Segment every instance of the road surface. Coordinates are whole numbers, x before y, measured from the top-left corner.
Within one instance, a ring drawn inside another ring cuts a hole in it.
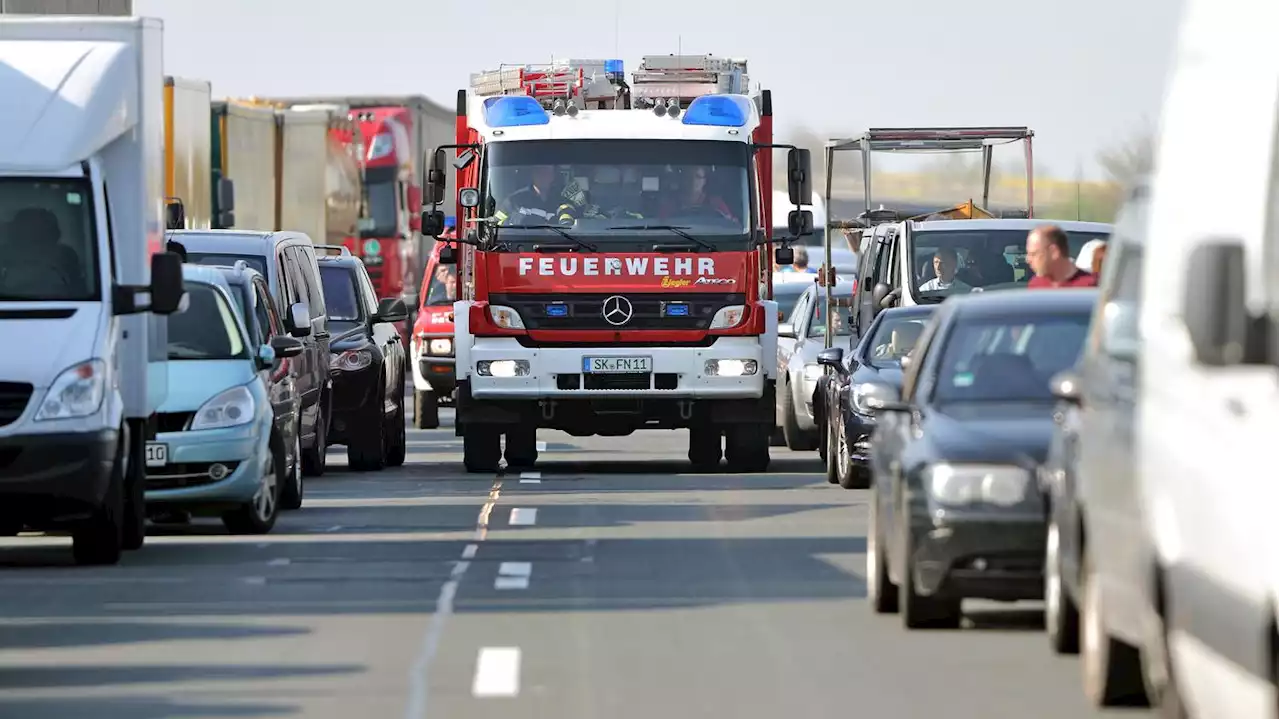
[[[562,719],[915,717],[1063,719],[1094,716],[1080,696],[1078,663],[1051,656],[1034,607],[978,606],[973,625],[958,632],[905,633],[895,617],[874,617],[862,598],[867,494],[826,485],[815,454],[777,450],[769,474],[745,476],[687,474],[682,431],[585,440],[547,432],[539,472],[492,477],[463,473],[460,440],[446,429],[411,432],[407,466],[378,473],[347,473],[341,450],[334,451],[328,475],[309,481],[304,509],[286,514],[269,537],[229,537],[215,522],[148,538],[148,546],[111,568],[71,567],[65,538],[0,538],[0,717],[7,719],[171,719],[297,717],[321,719],[461,719],[539,717]]]

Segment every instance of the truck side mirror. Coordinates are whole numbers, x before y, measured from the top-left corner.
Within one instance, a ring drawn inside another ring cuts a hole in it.
[[[439,210],[426,210],[421,213],[421,218],[422,234],[429,237],[438,238],[444,233],[445,227],[445,217],[443,212]]]
[[[235,204],[234,181],[226,177],[222,177],[218,179],[217,189],[217,205],[220,211],[229,213],[235,211]]]
[[[474,161],[476,154],[473,150],[467,149],[457,156],[457,157],[453,163],[454,167],[460,170],[464,169],[470,165]]]
[[[152,254],[151,261],[150,311],[156,314],[167,315],[178,311],[184,292],[182,258],[177,254],[170,252]]]
[[[792,248],[784,246],[775,249],[775,263],[780,266],[791,266],[794,262],[794,252]]]
[[[441,247],[438,257],[439,264],[444,265],[455,265],[457,262],[457,252],[455,248],[452,244],[446,244]]]
[[[788,191],[791,204],[798,206],[811,204],[813,195],[811,165],[811,153],[808,149],[793,148],[788,153]]]
[[[807,210],[791,210],[788,215],[788,231],[792,237],[799,237],[812,235],[814,231],[813,216],[811,211]]]
[[[185,210],[182,201],[176,198],[173,198],[166,202],[165,208],[166,216],[166,229],[173,230],[185,229]]]
[[[1267,364],[1268,359],[1268,320],[1265,314],[1255,318],[1248,309],[1246,294],[1247,282],[1246,253],[1242,243],[1232,238],[1204,241],[1194,249],[1188,259],[1183,301],[1183,315],[1197,363],[1212,367]]]
[[[444,149],[437,149],[432,154],[426,180],[426,191],[429,202],[433,205],[439,205],[444,201],[446,182],[444,167],[446,162]]]

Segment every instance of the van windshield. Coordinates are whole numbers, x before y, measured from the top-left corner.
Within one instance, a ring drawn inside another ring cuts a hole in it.
[[[101,301],[98,253],[91,188],[85,179],[41,178],[0,178],[0,302],[45,301]]]
[[[185,288],[189,302],[185,310],[168,316],[168,355],[170,360],[222,360],[248,358],[248,351],[234,310],[221,295],[211,285],[189,281]]]

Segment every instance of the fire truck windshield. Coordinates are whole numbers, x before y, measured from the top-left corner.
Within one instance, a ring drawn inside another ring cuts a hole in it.
[[[503,243],[548,242],[547,224],[559,225],[581,239],[612,245],[690,242],[681,235],[696,237],[693,250],[740,248],[751,239],[750,148],[739,142],[631,139],[498,142],[486,147],[484,198],[480,214],[493,218],[490,227],[497,227]]]

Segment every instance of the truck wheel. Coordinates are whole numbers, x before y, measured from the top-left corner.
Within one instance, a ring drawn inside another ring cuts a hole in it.
[[[772,431],[772,426],[763,424],[736,424],[729,426],[726,432],[725,457],[731,471],[747,473],[765,472],[770,464],[770,459],[768,438]]]
[[[704,472],[715,471],[718,467],[722,455],[721,438],[721,430],[711,425],[693,425],[689,430],[689,443],[688,458],[692,464],[695,471]]]
[[[792,391],[789,381],[783,388],[784,395],[783,400],[783,433],[786,445],[790,449],[794,451],[811,451],[817,449],[817,443],[813,437],[804,433],[800,428],[797,421],[796,410]]]
[[[125,437],[121,440],[126,443],[125,498],[122,544],[123,548],[130,551],[139,549],[144,545],[146,534],[145,481],[145,447],[146,439],[141,423],[125,423]]]
[[[501,447],[501,432],[492,427],[483,425],[472,425],[465,428],[463,434],[463,460],[466,471],[470,473],[489,473],[497,471],[502,454]]]
[[[383,409],[385,405],[385,397],[380,395],[377,401],[367,404],[355,426],[363,428],[352,436],[347,447],[348,466],[355,471],[380,471],[384,465],[384,459],[386,420]]]
[[[439,400],[435,393],[430,391],[414,390],[414,425],[416,429],[434,429],[439,427]]]
[[[113,565],[119,563],[124,547],[124,535],[123,526],[125,507],[125,484],[126,456],[125,437],[117,445],[117,453],[103,502],[86,521],[72,531],[73,545],[72,549],[75,562],[80,565]]]
[[[505,457],[508,468],[532,468],[536,463],[538,455],[536,436],[536,428],[532,426],[522,426],[517,429],[509,430],[506,434],[506,440]]]

